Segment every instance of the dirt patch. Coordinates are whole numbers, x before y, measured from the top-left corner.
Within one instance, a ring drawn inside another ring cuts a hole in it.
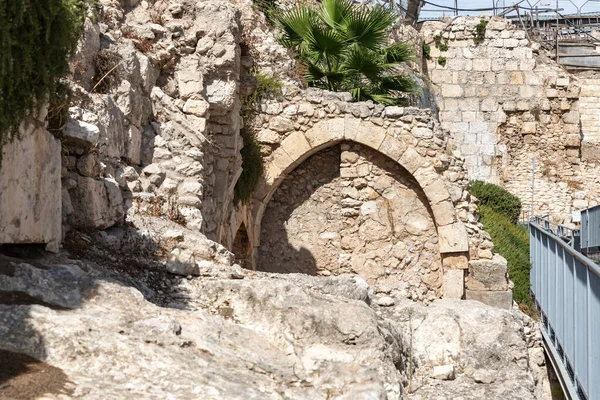
[[[16,353],[4,350],[0,350],[0,400],[27,400],[34,399],[44,394],[71,394],[71,390],[67,389],[69,381],[67,375],[60,369],[21,353]]]

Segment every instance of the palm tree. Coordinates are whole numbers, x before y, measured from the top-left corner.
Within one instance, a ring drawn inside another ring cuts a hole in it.
[[[377,5],[372,7],[355,3],[351,0],[324,0],[316,9],[302,4],[288,10],[280,10],[276,15],[276,20],[282,29],[281,43],[296,52],[298,60],[307,67],[305,77],[309,85],[333,91],[350,91],[356,100],[370,100],[384,104],[397,104],[400,100],[399,94],[404,92],[415,93],[415,86],[411,78],[401,75],[400,64],[413,59],[413,50],[405,43],[388,44],[387,34],[399,16],[393,8]]]

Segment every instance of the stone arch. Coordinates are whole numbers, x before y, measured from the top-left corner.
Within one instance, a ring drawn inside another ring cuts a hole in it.
[[[344,141],[356,142],[379,152],[396,162],[412,175],[425,194],[431,208],[439,238],[441,257],[451,259],[456,253],[464,254],[469,252],[468,236],[465,227],[458,219],[448,191],[441,175],[437,172],[432,164],[419,154],[413,146],[404,139],[398,137],[389,129],[361,119],[346,116],[323,120],[304,132],[296,131],[289,134],[272,154],[272,161],[265,166],[265,178],[255,192],[253,196],[252,223],[252,237],[255,244],[251,262],[255,263],[256,249],[260,244],[261,221],[268,203],[283,179],[295,168],[312,155],[319,151]]]

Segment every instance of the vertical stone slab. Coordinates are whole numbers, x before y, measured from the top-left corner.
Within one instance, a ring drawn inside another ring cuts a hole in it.
[[[0,244],[12,243],[17,244],[33,243],[46,245],[48,251],[58,251],[61,238],[61,148],[60,141],[47,132],[42,122],[32,119],[27,119],[20,128],[20,138],[4,146],[2,150],[3,160],[0,169]]]

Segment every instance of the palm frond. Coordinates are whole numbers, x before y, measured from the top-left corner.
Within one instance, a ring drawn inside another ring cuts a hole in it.
[[[319,15],[323,22],[332,28],[337,28],[342,23],[351,15],[354,4],[353,0],[323,0],[323,1],[318,11]]]
[[[341,28],[345,33],[349,41],[356,43],[363,47],[373,50],[379,49],[386,43],[387,33],[399,16],[397,12],[391,8],[378,5],[372,8],[363,5],[359,6],[355,6],[353,10],[352,15],[347,18],[341,26]]]
[[[356,45],[353,45],[344,59],[343,68],[351,73],[356,73],[362,75],[371,80],[376,79],[381,74],[383,65],[382,64],[380,55],[372,51],[360,47]]]
[[[386,47],[382,51],[383,54],[387,63],[402,63],[412,61],[416,58],[415,57],[414,52],[412,46],[407,43],[396,43]]]
[[[281,28],[283,32],[280,42],[286,47],[290,48],[294,48],[298,46],[304,41],[311,40],[313,27],[315,18],[315,12],[310,8],[303,6],[299,6],[292,9],[281,11],[275,14],[275,18],[277,23]]]

